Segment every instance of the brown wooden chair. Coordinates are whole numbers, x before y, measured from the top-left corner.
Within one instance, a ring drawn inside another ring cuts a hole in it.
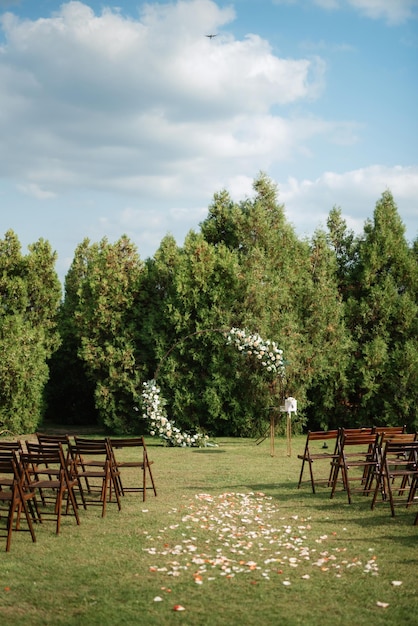
[[[6,514],[6,552],[10,551],[13,530],[27,530],[20,527],[21,512],[24,513],[29,531],[34,543],[36,540],[34,529],[32,515],[27,502],[34,497],[29,492],[25,493],[23,488],[24,474],[19,466],[19,461],[15,453],[12,450],[11,453],[0,453],[0,500],[3,504],[3,509]]]
[[[339,430],[330,430],[328,431],[308,431],[305,445],[304,452],[297,457],[302,460],[298,486],[298,490],[303,482],[303,476],[306,465],[309,469],[311,487],[314,494],[316,493],[316,484],[324,483],[331,487],[332,481],[332,472],[330,467],[327,467],[327,477],[314,478],[313,463],[324,461],[329,465],[338,458],[338,444]],[[327,449],[330,444],[332,449]]]
[[[47,445],[26,442],[27,452],[21,454],[20,459],[28,481],[28,489],[35,494],[39,493],[44,507],[41,514],[42,519],[56,519],[56,534],[60,532],[64,498],[66,496],[66,503],[65,514],[69,514],[71,509],[78,526],[80,522],[74,488],[77,483],[71,474],[73,469],[69,465],[61,443]]]
[[[104,517],[106,512],[106,503],[112,501],[112,495],[114,494],[118,509],[121,510],[120,493],[118,470],[114,462],[112,451],[107,440],[88,440],[76,437],[75,441],[69,444],[71,457],[74,461],[75,477],[79,488],[82,501],[85,508],[89,505],[100,505],[102,509],[102,517]],[[94,498],[97,494],[99,498]]]
[[[398,439],[401,436],[394,436],[393,438],[386,441],[382,455],[382,461],[375,487],[371,508],[375,508],[379,491],[382,497],[382,502],[389,502],[392,516],[395,517],[395,506],[400,505],[409,506],[413,503],[415,494],[418,476],[418,441],[407,441],[403,435],[403,440]]]
[[[377,458],[376,447],[378,446],[379,434],[356,432],[344,429],[342,431],[339,446],[339,454],[336,464],[331,492],[331,498],[335,496],[338,478],[341,473],[343,487],[347,494],[348,502],[352,504],[352,494],[356,492],[367,496],[372,490],[370,479],[371,475],[376,471],[377,463]],[[355,484],[359,484],[359,487],[354,487]]]
[[[134,438],[109,438],[108,440],[112,450],[114,459],[119,472],[119,483],[122,496],[127,492],[142,492],[143,496],[145,502],[147,490],[153,490],[155,497],[157,493],[151,467],[154,462],[149,459],[144,437],[136,437]],[[121,479],[120,469],[139,468],[142,475],[142,480],[134,485],[130,484],[128,487]],[[136,458],[130,459],[122,458],[118,451],[125,448],[132,449],[136,449]],[[151,484],[147,486],[147,476],[149,477]]]

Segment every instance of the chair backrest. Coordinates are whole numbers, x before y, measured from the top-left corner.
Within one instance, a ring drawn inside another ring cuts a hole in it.
[[[142,452],[142,462],[148,466],[149,466],[150,462],[148,456],[147,448],[144,437],[140,436],[141,437],[121,438],[108,438],[109,447],[112,453],[113,458],[118,465],[118,462],[115,456],[115,450],[119,449],[128,448],[139,448]]]
[[[69,443],[69,448],[73,459],[82,459],[88,456],[101,456],[110,462],[112,459],[112,452],[106,439],[97,440],[80,438],[75,436],[74,439],[74,443]]]
[[[78,445],[91,445],[92,447],[97,446],[106,446],[108,442],[108,438],[100,438],[96,439],[84,437],[82,437],[78,435],[74,435],[74,442]]]
[[[310,441],[319,441],[335,439],[337,438],[339,434],[339,430],[331,430],[327,431],[308,431],[307,436],[307,440]]]
[[[16,481],[16,484],[21,481],[21,474],[18,467],[19,462],[14,451],[8,451],[4,452],[0,452],[0,485],[6,485],[10,488]]]
[[[130,448],[142,448],[146,454],[146,446],[145,442],[144,437],[133,437],[131,438],[108,438],[108,441],[112,449],[117,450],[115,449]]]
[[[9,455],[7,454],[4,455],[0,454],[0,476],[7,476],[8,478],[13,477],[14,480],[17,479],[16,474],[14,463],[16,463],[12,454]],[[0,482],[1,485],[1,479]]]
[[[369,450],[377,446],[379,439],[379,435],[375,433],[354,432],[347,430],[343,429],[342,433],[341,442],[341,447],[342,451],[346,446],[355,446],[364,447],[369,446]]]
[[[387,441],[401,443],[407,443],[417,441],[418,437],[417,433],[397,433],[393,434],[384,432],[381,436],[381,442],[382,444]]]
[[[57,435],[53,435],[37,432],[36,435],[38,442],[42,444],[48,444],[61,443],[65,448],[68,444],[69,440],[69,434]]]
[[[382,434],[389,435],[401,434],[406,433],[406,427],[405,425],[403,426],[394,426],[390,427],[386,426],[374,426],[373,428],[373,432],[382,435]]]
[[[417,465],[418,459],[418,441],[399,440],[397,439],[385,441],[384,452],[383,458],[387,460],[392,459],[393,464],[399,465],[403,463],[408,463],[412,461]],[[416,467],[414,471],[418,471]]]
[[[39,444],[29,441],[25,441],[27,452],[20,455],[21,461],[24,467],[42,466],[50,469],[54,466],[63,471],[66,467],[65,454],[60,442],[53,444]]]
[[[341,431],[342,434],[351,435],[362,435],[372,434],[374,430],[373,427],[359,427],[357,428],[342,428]]]
[[[3,451],[13,451],[18,452],[22,451],[22,444],[20,440],[11,442],[9,441],[4,441],[0,439],[0,452]]]

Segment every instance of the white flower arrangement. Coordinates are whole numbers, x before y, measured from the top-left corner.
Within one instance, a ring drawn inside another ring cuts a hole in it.
[[[184,447],[203,447],[216,445],[209,441],[208,436],[201,433],[190,434],[182,431],[176,426],[174,421],[168,418],[165,408],[165,403],[161,395],[161,390],[154,379],[143,383],[142,402],[144,411],[143,416],[149,423],[149,432],[151,436],[160,436],[169,446]],[[236,328],[232,328],[226,333],[227,344],[236,346],[239,351],[249,356],[254,356],[266,370],[270,374],[284,375],[284,366],[283,351],[279,349],[274,341],[265,341],[257,334],[248,334],[243,330]]]
[[[262,339],[259,334],[247,334],[246,331],[236,328],[231,328],[226,335],[228,344],[236,345],[239,351],[249,356],[254,356],[267,371],[272,374],[277,374],[284,377],[285,363],[284,365],[283,351],[277,347],[277,344],[273,341]]]
[[[190,434],[182,431],[176,427],[174,421],[168,418],[164,406],[165,403],[161,396],[161,391],[155,380],[151,380],[143,383],[142,399],[144,410],[143,417],[149,421],[149,431],[151,436],[158,436],[164,440],[168,445],[178,447],[204,447],[209,445],[208,436],[201,433]]]

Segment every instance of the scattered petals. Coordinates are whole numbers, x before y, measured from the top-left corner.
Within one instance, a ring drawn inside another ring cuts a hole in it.
[[[397,586],[401,586],[402,585],[402,581],[399,581],[395,580],[391,582],[392,586],[397,587]]]
[[[146,544],[143,549],[150,557],[149,571],[177,578],[189,577],[198,585],[203,585],[220,577],[227,580],[246,576],[252,585],[277,579],[277,575],[283,575],[282,583],[286,586],[292,585],[292,576],[302,569],[298,579],[308,580],[314,576],[333,576],[340,579],[354,571],[371,576],[379,575],[378,560],[372,548],[359,555],[352,555],[349,549],[336,540],[337,533],[332,532],[318,536],[314,534],[315,527],[310,517],[292,516],[282,516],[278,506],[272,497],[258,492],[241,493],[237,492],[226,492],[219,495],[200,493],[181,507],[171,509],[172,522],[153,535],[145,533]],[[392,581],[395,587],[401,581]]]
[[[385,608],[386,608],[390,605],[387,603],[378,601],[377,600],[376,604],[378,607]]]
[[[154,602],[158,602],[162,601],[162,598],[160,596],[156,596],[155,598],[154,596]]]
[[[176,611],[185,611],[185,608],[183,606],[178,604],[179,605],[174,605],[173,610]]]

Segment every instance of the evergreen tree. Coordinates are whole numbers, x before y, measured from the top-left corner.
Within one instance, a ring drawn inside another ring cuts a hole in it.
[[[352,274],[358,261],[359,244],[359,240],[355,235],[353,231],[348,229],[345,221],[342,217],[340,208],[334,207],[330,212],[327,222],[328,232],[328,240],[330,247],[334,250],[336,261],[336,273],[339,290],[344,301],[349,297],[352,284]]]
[[[176,422],[184,429],[204,429],[213,434],[237,434],[242,425],[241,419],[231,407],[231,400],[234,396],[230,389],[235,379],[231,375],[230,359],[237,356],[228,352],[223,331],[230,329],[236,304],[238,267],[235,254],[222,245],[210,245],[201,235],[191,232],[186,238],[184,247],[179,251],[170,238],[166,239],[156,254],[149,277],[154,283],[150,282],[148,290],[155,293],[159,285],[159,310],[162,315],[151,314],[154,321],[158,320],[159,328],[154,327],[155,352],[158,363],[157,371],[158,379]]]
[[[310,264],[311,264],[310,280],[306,282],[304,293],[304,336],[303,359],[306,364],[306,382],[309,386],[308,396],[309,404],[308,412],[310,428],[314,430],[335,428],[342,424],[347,415],[346,400],[348,391],[347,370],[352,347],[352,342],[349,331],[346,327],[344,305],[337,284],[342,280],[338,276],[338,259],[333,250],[329,247],[326,234],[320,230],[314,234],[311,244]]]
[[[352,387],[351,404],[357,423],[388,425],[404,423],[410,428],[417,428],[416,408],[418,399],[417,383],[418,377],[418,266],[416,256],[406,242],[405,231],[391,193],[387,190],[376,205],[373,221],[368,221],[365,226],[364,237],[359,250],[359,260],[353,275],[352,295],[348,301],[347,317],[355,342],[351,365]]]
[[[13,231],[7,231],[4,240],[0,240],[0,288],[2,307],[0,319],[0,421],[3,427],[16,433],[31,432],[41,423],[45,409],[44,398],[44,390],[49,374],[47,362],[59,345],[59,338],[56,328],[56,318],[61,295],[61,290],[58,278],[54,268],[56,256],[52,251],[48,242],[41,240],[29,246],[29,253],[22,256],[20,242]]]
[[[98,413],[94,402],[95,381],[88,377],[86,365],[79,355],[81,347],[81,337],[76,324],[76,313],[79,303],[79,288],[86,275],[86,260],[90,241],[86,240],[78,246],[71,266],[65,278],[65,297],[60,309],[58,320],[58,327],[61,339],[61,344],[50,360],[50,379],[47,386],[47,401],[46,420],[67,425],[75,425],[94,426],[98,421]]]
[[[74,345],[78,345],[78,356],[83,361],[88,378],[94,386],[94,401],[100,420],[110,431],[118,433],[138,432],[141,427],[134,406],[138,403],[144,367],[137,357],[137,321],[135,305],[140,291],[144,267],[135,248],[127,237],[123,236],[114,245],[104,239],[98,244],[89,245],[87,240],[77,248],[73,265],[70,272],[71,284],[67,282],[68,308],[74,311]]]

